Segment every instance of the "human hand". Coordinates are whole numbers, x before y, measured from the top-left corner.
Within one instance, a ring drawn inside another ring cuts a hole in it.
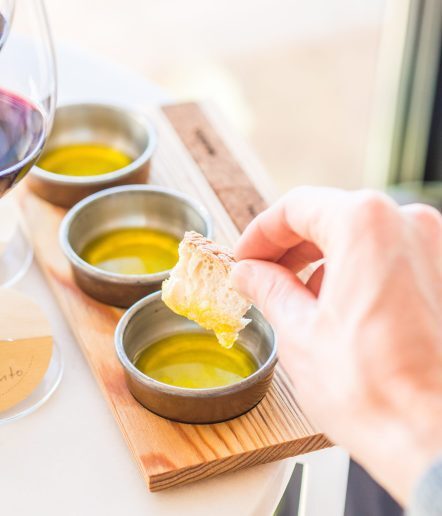
[[[301,187],[294,189],[253,221],[239,240],[235,252],[238,263],[234,269],[233,280],[236,288],[253,301],[273,326],[277,335],[280,361],[292,380],[300,403],[312,421],[334,441],[341,445],[401,502],[407,504],[414,484],[442,447],[442,218],[436,210],[424,205],[398,206],[385,195],[369,191],[349,192],[328,188]],[[315,271],[305,285],[299,280],[296,273],[323,257],[326,263]]]

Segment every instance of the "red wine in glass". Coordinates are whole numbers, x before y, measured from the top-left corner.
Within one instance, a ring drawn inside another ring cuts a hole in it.
[[[25,176],[40,155],[45,139],[45,121],[41,111],[29,101],[6,90],[0,88],[0,197],[2,196]]]

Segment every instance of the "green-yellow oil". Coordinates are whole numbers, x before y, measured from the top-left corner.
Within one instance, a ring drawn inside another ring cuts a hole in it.
[[[76,176],[89,176],[105,174],[122,168],[130,164],[133,160],[128,155],[113,147],[101,144],[92,143],[65,145],[49,150],[43,154],[38,163],[39,167],[50,172],[63,175]]]
[[[138,274],[150,274],[164,271],[172,268],[178,260],[178,250],[179,240],[174,236],[168,233],[154,229],[139,227],[131,227],[113,230],[102,234],[87,244],[80,255],[82,259],[94,266],[110,272],[129,275]]]
[[[145,374],[154,379],[163,383],[180,387],[197,389],[219,387],[235,383],[257,371],[257,363],[250,353],[238,343],[232,349],[227,349],[220,346],[217,339],[213,334],[199,333],[182,333],[169,336],[146,347],[136,359],[135,366]]]

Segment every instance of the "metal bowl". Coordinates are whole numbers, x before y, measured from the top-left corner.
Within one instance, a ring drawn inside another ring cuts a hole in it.
[[[203,205],[184,194],[167,188],[147,185],[128,185],[108,189],[94,194],[81,201],[67,213],[60,227],[60,243],[63,251],[71,264],[75,281],[83,291],[96,299],[105,303],[121,307],[128,307],[146,295],[159,289],[163,280],[169,276],[169,270],[152,274],[135,274],[131,275],[109,272],[87,263],[80,256],[86,245],[93,239],[110,230],[132,227],[146,227],[166,231],[181,240],[185,231],[194,230],[210,238],[212,234],[212,224],[210,215]]]
[[[225,421],[245,413],[260,402],[270,386],[276,362],[276,346],[274,334],[270,325],[256,308],[252,308],[246,316],[252,320],[240,334],[239,342],[253,355],[259,366],[257,371],[248,377],[236,383],[227,386],[203,389],[182,388],[162,383],[147,376],[135,367],[134,362],[141,351],[151,344],[170,335],[192,331],[205,331],[193,322],[172,312],[162,301],[160,292],[156,292],[139,301],[126,312],[118,324],[115,335],[115,343],[117,355],[124,369],[127,386],[134,397],[144,406],[153,412],[163,417],[181,422],[198,424]]]
[[[120,169],[105,174],[86,176],[72,176],[55,173],[34,166],[27,180],[27,184],[37,195],[54,204],[68,208],[89,195],[105,188],[126,184],[139,184],[146,183],[149,173],[150,163],[157,141],[155,129],[149,121],[142,115],[120,107],[110,105],[89,103],[63,105],[57,108],[51,133],[46,143],[45,151],[65,145],[83,143],[99,143],[111,146],[125,153],[133,159],[130,164]]]

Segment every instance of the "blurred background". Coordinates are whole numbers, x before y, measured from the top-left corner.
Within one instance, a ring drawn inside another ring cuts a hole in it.
[[[174,99],[207,99],[214,101],[231,124],[252,146],[281,191],[299,183],[326,184],[354,188],[364,184],[364,164],[375,85],[378,52],[386,6],[386,0],[226,0],[219,2],[203,0],[78,0],[74,2],[46,0],[54,36],[57,42],[69,43],[128,67],[161,86]]]
[[[251,144],[281,192],[297,184],[324,184],[350,188],[395,185],[391,191],[401,201],[424,200],[442,208],[442,88],[441,63],[442,2],[435,0],[227,0],[220,2],[197,0],[78,0],[74,2],[46,0],[56,41],[70,44],[125,66],[157,84],[174,100],[200,99],[213,101],[238,132]]]

